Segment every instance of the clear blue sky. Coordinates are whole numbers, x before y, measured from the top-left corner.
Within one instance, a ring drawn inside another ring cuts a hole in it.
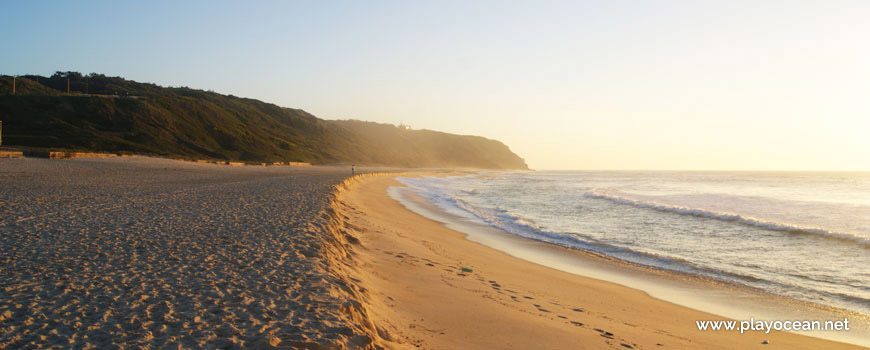
[[[536,168],[649,169],[783,169],[870,170],[870,46],[870,1],[687,1],[569,1],[565,2],[443,1],[346,2],[136,1],[96,2],[2,1],[0,19],[5,32],[1,39],[0,74],[50,74],[57,70],[104,73],[162,85],[186,86],[259,99],[288,107],[301,108],[327,119],[355,118],[465,134],[474,134],[502,140]]]

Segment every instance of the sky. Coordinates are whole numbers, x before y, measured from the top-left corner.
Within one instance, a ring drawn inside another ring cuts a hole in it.
[[[56,71],[94,72],[167,86],[184,86],[257,99],[287,107],[300,108],[326,119],[359,119],[462,134],[478,135],[502,141],[536,169],[735,170],[870,170],[870,2],[866,1],[450,1],[10,1],[0,0],[0,19],[5,33],[0,38],[0,74],[51,74]]]

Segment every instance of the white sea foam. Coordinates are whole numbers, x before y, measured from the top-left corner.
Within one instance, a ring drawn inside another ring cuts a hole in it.
[[[701,274],[736,281],[740,280],[739,276],[723,271],[699,267],[684,259],[672,257],[666,257],[651,253],[603,243],[580,233],[562,233],[549,231],[537,225],[533,221],[518,214],[503,210],[473,206],[454,194],[470,194],[465,190],[458,190],[452,191],[444,186],[450,183],[450,178],[430,178],[397,178],[397,180],[408,186],[430,203],[450,214],[492,227],[517,236],[570,248],[586,250],[603,254],[630,262],[657,268],[661,268],[689,274]]]
[[[719,212],[697,208],[691,208],[638,200],[614,193],[616,191],[597,190],[587,192],[583,195],[587,197],[608,200],[617,203],[631,205],[640,208],[646,208],[664,212],[707,218],[743,224],[770,230],[804,234],[811,234],[823,236],[831,238],[853,241],[865,246],[870,247],[870,239],[847,233],[836,232],[820,228],[803,226],[792,224],[771,221],[730,213]]]
[[[567,247],[591,251],[638,264],[743,284],[787,297],[834,306],[870,315],[870,277],[865,268],[870,262],[867,252],[870,247],[870,210],[864,198],[870,193],[870,177],[791,174],[584,172],[539,172],[535,173],[504,173],[500,176],[468,176],[441,178],[399,178],[414,192],[447,213],[518,236]]]

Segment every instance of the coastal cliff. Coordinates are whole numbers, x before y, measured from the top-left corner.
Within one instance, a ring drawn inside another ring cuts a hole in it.
[[[15,78],[16,95],[12,95],[12,76],[0,77],[0,113],[3,117],[3,145],[154,155],[180,158],[213,159],[254,162],[300,161],[315,164],[356,164],[401,167],[452,167],[494,169],[527,169],[526,163],[501,142],[477,136],[458,135],[428,130],[415,130],[402,126],[352,120],[325,120],[299,109],[286,108],[256,100],[183,87],[165,87],[97,74],[83,75],[73,72],[59,72],[51,77],[27,76]]]

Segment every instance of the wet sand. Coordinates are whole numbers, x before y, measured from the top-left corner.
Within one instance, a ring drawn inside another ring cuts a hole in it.
[[[537,265],[465,239],[465,235],[411,212],[387,195],[387,187],[402,185],[389,177],[367,177],[349,183],[338,196],[339,211],[360,240],[356,256],[358,276],[370,295],[367,308],[374,322],[386,328],[398,347],[436,349],[654,349],[677,348],[718,349],[851,349],[860,347],[784,332],[718,332],[697,330],[694,320],[724,320],[724,318],[655,299],[638,290]]]

